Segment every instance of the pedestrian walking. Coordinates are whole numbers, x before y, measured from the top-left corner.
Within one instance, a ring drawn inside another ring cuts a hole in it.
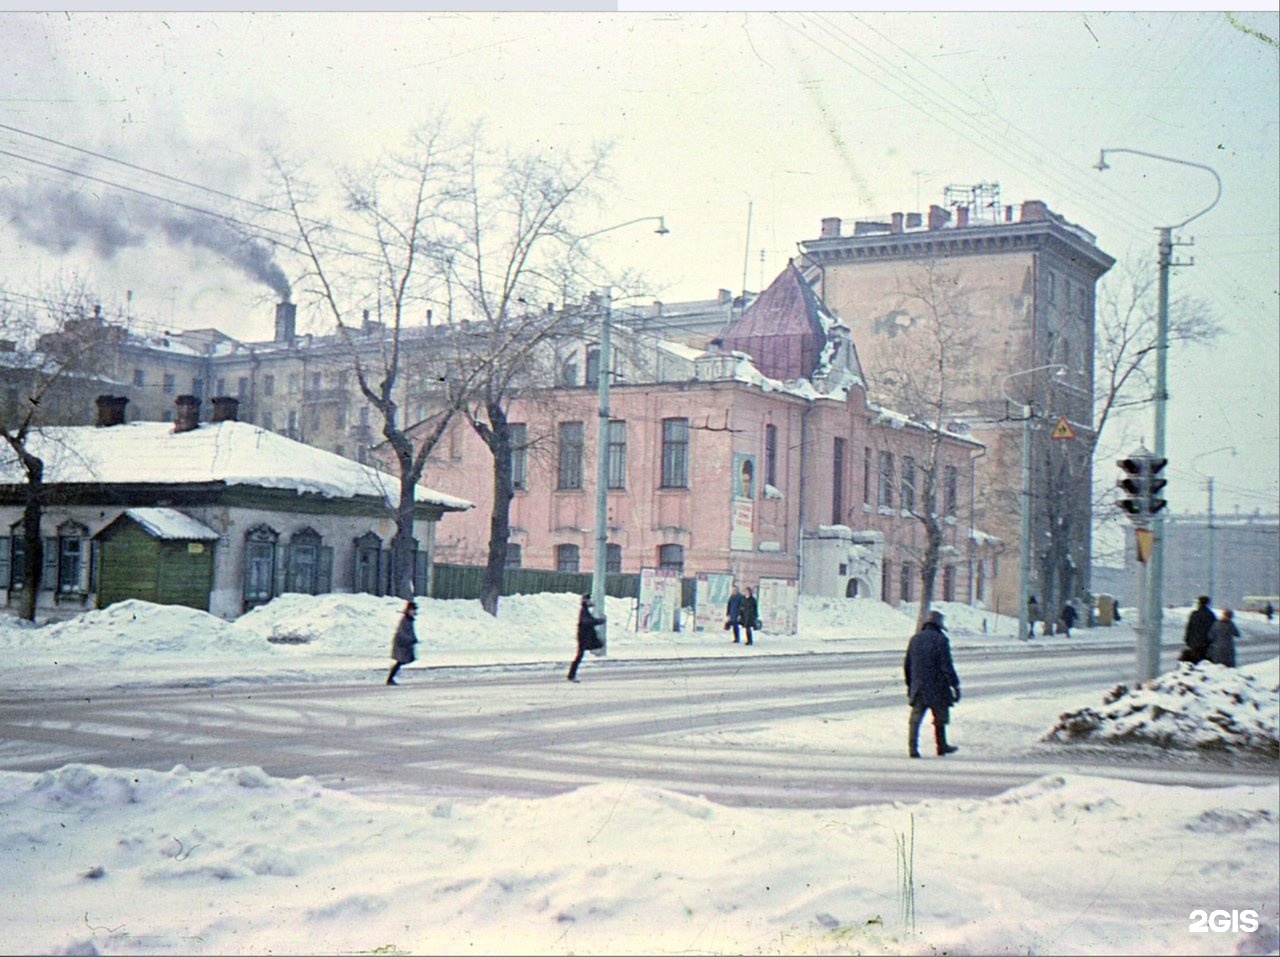
[[[733,643],[739,643],[741,636],[740,630],[741,626],[740,611],[743,597],[738,586],[734,583],[726,608],[726,629],[731,628],[733,635]]]
[[[760,624],[758,618],[758,604],[752,588],[747,585],[739,609],[739,621],[745,633],[745,645],[753,645],[753,634]]]
[[[577,653],[571,663],[567,676],[567,681],[578,682],[577,673],[585,652],[603,649],[603,642],[599,639],[596,626],[605,623],[605,619],[594,617],[591,595],[582,595],[577,625]]]
[[[416,660],[415,646],[417,642],[415,628],[416,604],[411,599],[405,605],[394,635],[390,654],[394,662],[386,679],[386,685],[396,685],[395,676],[402,666]]]
[[[1197,607],[1189,614],[1184,631],[1184,648],[1180,654],[1179,660],[1194,664],[1204,660],[1209,642],[1209,631],[1215,623],[1215,617],[1210,605],[1210,596],[1200,595],[1197,600]]]
[[[1212,625],[1209,632],[1209,639],[1204,660],[1232,668],[1236,667],[1235,639],[1241,634],[1234,622],[1232,609],[1222,609],[1220,617]]]
[[[1064,636],[1069,638],[1071,629],[1077,620],[1078,614],[1073,604],[1068,601],[1064,606],[1060,615],[1060,620],[1063,628]]]
[[[948,639],[943,628],[944,616],[939,611],[931,611],[921,630],[911,638],[904,659],[904,675],[911,707],[909,723],[909,757],[919,759],[918,734],[926,710],[932,711],[937,755],[942,756],[956,752],[959,748],[947,742],[946,733],[950,707],[961,700],[960,682],[953,664]]]
[[[1027,612],[1028,630],[1027,639],[1035,637],[1036,623],[1040,617],[1040,607],[1037,599],[1035,595],[1029,595],[1027,602]]]
[[[1268,622],[1272,621],[1275,611],[1273,604],[1268,600],[1263,609],[1264,616]]]

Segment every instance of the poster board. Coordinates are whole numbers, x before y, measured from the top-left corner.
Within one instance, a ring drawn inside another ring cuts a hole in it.
[[[734,453],[732,459],[732,492],[730,504],[730,539],[729,546],[731,550],[750,551],[754,550],[754,539],[753,530],[754,520],[755,472],[756,466],[754,454],[744,453]]]
[[[694,631],[721,630],[721,625],[724,619],[726,606],[731,593],[733,577],[730,573],[711,573],[703,572],[697,574],[695,582],[695,608]]]
[[[758,614],[762,624],[762,631],[768,634],[795,635],[798,627],[798,582],[794,579],[772,578],[760,578],[757,589]]]
[[[677,613],[681,598],[681,577],[677,571],[669,569],[641,568],[638,603],[637,632],[674,631]]]

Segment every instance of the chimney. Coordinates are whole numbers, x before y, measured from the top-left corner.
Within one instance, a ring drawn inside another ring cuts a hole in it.
[[[901,212],[894,212],[891,216],[891,233],[902,233],[904,225],[904,214]]]
[[[928,229],[933,230],[942,229],[950,219],[950,214],[948,210],[935,204],[931,204],[928,213]]]
[[[965,206],[958,206],[956,209],[956,228],[963,228],[969,226],[969,207]]]
[[[922,224],[922,215],[918,212],[908,212],[906,218],[906,227],[909,229],[919,228]]]
[[[821,219],[821,224],[820,239],[839,238],[841,227],[841,219],[838,217],[829,217]]]
[[[290,302],[284,301],[277,304],[275,308],[275,334],[274,341],[282,343],[292,343],[295,337],[296,329],[296,305]]]
[[[228,421],[237,421],[239,399],[227,396],[216,396],[211,399],[213,409],[210,422],[217,423]]]
[[[97,414],[96,426],[101,427],[108,427],[123,424],[125,420],[125,407],[129,401],[128,397],[108,395],[99,395],[96,400]]]
[[[1039,200],[1027,200],[1022,203],[1020,220],[1024,222],[1031,221],[1041,221],[1049,218],[1049,216],[1047,204]]]
[[[185,394],[176,396],[175,402],[174,425],[173,432],[178,433],[192,431],[198,428],[201,400],[193,395]]]

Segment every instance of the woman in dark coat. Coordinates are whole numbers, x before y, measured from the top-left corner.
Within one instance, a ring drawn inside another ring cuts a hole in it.
[[[395,676],[403,664],[411,663],[416,660],[415,647],[417,642],[414,623],[417,605],[409,600],[406,604],[394,635],[390,654],[394,661],[386,680],[386,685],[396,685]]]
[[[752,588],[747,586],[739,608],[739,621],[745,632],[745,645],[753,645],[753,630],[757,627],[756,623],[758,616],[758,604]]]
[[[1233,668],[1236,667],[1235,639],[1240,633],[1233,620],[1233,613],[1231,609],[1224,609],[1219,619],[1214,622],[1209,631],[1209,640],[1204,660]]]
[[[576,676],[580,664],[586,651],[599,649],[603,647],[596,630],[597,625],[605,623],[605,619],[595,617],[592,611],[592,598],[588,595],[583,595],[581,601],[577,627],[577,653],[571,664],[567,677],[569,681],[578,681]]]

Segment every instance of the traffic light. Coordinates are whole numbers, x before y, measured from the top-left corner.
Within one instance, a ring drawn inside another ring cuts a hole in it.
[[[1148,461],[1146,488],[1147,492],[1147,514],[1154,515],[1167,506],[1167,500],[1159,496],[1159,492],[1167,485],[1167,480],[1160,474],[1167,463],[1167,458],[1153,456]]]
[[[1167,501],[1158,494],[1167,484],[1167,480],[1160,474],[1167,463],[1167,458],[1154,456],[1144,448],[1117,462],[1125,474],[1116,484],[1126,494],[1115,504],[1132,517],[1142,517],[1156,514],[1167,506]]]
[[[1116,485],[1126,494],[1117,501],[1117,506],[1131,516],[1139,516],[1145,514],[1146,484],[1146,459],[1137,454],[1117,461],[1118,466],[1127,474]]]

